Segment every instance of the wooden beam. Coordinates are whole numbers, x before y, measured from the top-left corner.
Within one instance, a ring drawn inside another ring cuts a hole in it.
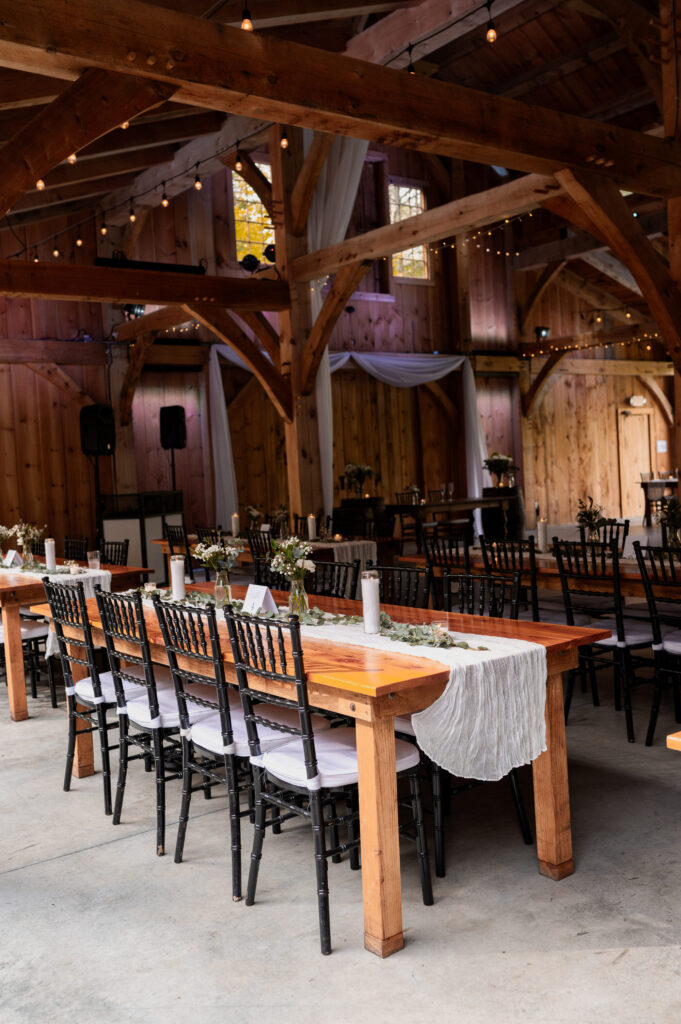
[[[93,209],[96,205],[96,201],[92,197],[102,196],[113,188],[123,188],[130,191],[135,176],[130,172],[106,178],[98,178],[92,181],[85,181],[80,183],[50,188],[40,191],[35,190],[25,195],[15,203],[10,213],[13,223],[16,223],[15,218],[21,217],[25,222],[27,215],[32,214],[37,210],[44,210],[49,207],[58,206],[85,198],[90,198],[90,205]],[[126,220],[128,211],[126,207]]]
[[[95,179],[109,178],[113,175],[140,171],[146,168],[171,161],[177,149],[174,145],[167,144],[148,148],[127,151],[120,154],[86,158],[79,157],[75,165],[66,164],[57,167],[48,174],[43,176],[47,190],[67,186],[72,186],[82,182],[90,182]],[[30,194],[35,194],[34,185],[31,186]]]
[[[478,354],[473,357],[473,364],[474,372],[479,375],[496,375],[519,374],[527,364],[526,361],[517,356],[505,355],[484,355]]]
[[[24,364],[37,375],[48,381],[64,394],[79,407],[94,404],[94,400],[59,366],[52,362],[32,362]]]
[[[239,156],[242,167],[241,171],[236,171],[237,154],[236,150],[220,157],[222,163],[235,173],[239,174],[255,192],[266,209],[270,217],[272,217],[272,189],[269,181],[260,170],[247,152],[239,150]]]
[[[148,350],[144,366],[169,367],[190,369],[202,368],[208,363],[210,346],[205,344],[193,345],[170,344],[166,345],[155,344]]]
[[[21,260],[0,260],[0,294],[13,297],[129,303],[170,304],[182,302],[214,304],[234,309],[279,310],[287,308],[289,300],[288,286],[283,282],[169,272],[53,263],[37,263]]]
[[[325,276],[361,259],[371,259],[392,254],[412,246],[442,239],[482,225],[493,223],[500,218],[526,212],[540,205],[548,195],[560,191],[553,179],[537,175],[530,175],[482,192],[472,194],[398,222],[384,226],[297,259],[294,264],[294,276],[297,280],[306,281]]]
[[[417,76],[410,78],[407,90],[402,72],[274,37],[245,32],[131,0],[122,8],[113,9],[107,0],[52,0],[47,7],[42,0],[0,0],[0,64],[72,78],[87,66],[164,81],[177,88],[176,101],[410,148],[550,175],[564,168],[587,169],[632,190],[665,197],[681,195],[681,144],[515,100]]]
[[[460,420],[455,406],[451,398],[447,393],[442,385],[437,381],[427,381],[425,386],[431,393],[442,408],[450,422],[454,426],[459,424]]]
[[[221,341],[234,349],[254,373],[279,414],[287,421],[291,422],[293,411],[292,395],[289,381],[281,375],[263,353],[246,334],[226,309],[198,302],[184,305],[190,317],[196,318],[214,333]]]
[[[581,298],[595,310],[603,311],[614,320],[631,325],[652,326],[652,321],[635,308],[630,309],[632,315],[629,319],[626,315],[627,310],[621,309],[622,302],[610,292],[587,281],[569,269],[564,269],[556,276],[556,283],[569,292]]]
[[[83,149],[78,157],[87,158],[105,156],[116,157],[125,152],[151,148],[167,144],[178,144],[216,133],[225,122],[225,113],[214,111],[202,111],[198,113],[190,113],[183,116],[151,122],[132,123],[127,130],[119,129],[111,132]]]
[[[526,394],[522,395],[522,401],[523,415],[527,418],[531,418],[543,400],[546,394],[556,380],[555,371],[567,354],[561,351],[552,353],[549,357],[537,376],[532,382]]]
[[[63,82],[58,79],[43,76],[26,74],[9,69],[1,69],[0,74],[0,112],[42,105],[52,102],[63,90]]]
[[[618,359],[596,359],[571,357],[566,359],[561,367],[561,372],[577,375],[587,375],[625,377],[642,376],[649,377],[674,376],[674,364],[670,361],[657,361]]]
[[[291,222],[290,229],[294,236],[299,237],[303,235],[306,229],[309,211],[321,171],[334,141],[334,136],[324,133],[316,132],[313,138],[302,166],[298,174],[291,196]]]
[[[587,253],[582,256],[583,260],[599,272],[623,288],[627,289],[637,296],[641,296],[641,290],[630,271],[617,258],[607,251],[593,253]]]
[[[525,334],[527,323],[534,309],[544,292],[553,281],[557,275],[565,266],[567,261],[564,260],[551,263],[545,267],[526,300],[519,314],[519,328],[521,336]]]
[[[144,334],[151,332],[157,333],[171,327],[185,323],[190,318],[182,306],[169,305],[136,318],[125,321],[114,328],[115,340],[121,343],[129,343]]]
[[[251,330],[269,356],[276,368],[280,367],[280,342],[279,335],[269,321],[262,313],[255,311],[240,311],[239,317]]]
[[[310,22],[351,18],[359,14],[383,13],[398,8],[411,6],[419,0],[368,0],[368,2],[350,2],[346,0],[336,4],[331,0],[267,0],[267,4],[257,7],[253,6],[252,16],[255,32],[268,28],[293,26]],[[157,0],[158,6],[199,16],[203,16],[208,7],[203,0]],[[235,19],[241,10],[241,5],[213,5],[206,17],[215,22],[240,26],[241,18]]]
[[[631,325],[627,327],[619,327],[611,330],[587,331],[529,344],[525,343],[521,347],[521,353],[525,358],[548,355],[552,351],[558,349],[585,350],[627,344],[636,341],[648,341],[652,343],[660,338],[658,332],[644,332]]]
[[[513,257],[512,263],[513,269],[520,271],[539,269],[550,263],[562,260],[568,261],[582,257],[587,253],[604,251],[606,247],[602,242],[586,232],[578,232],[567,237],[521,249],[518,256]],[[647,214],[642,214],[637,218],[649,238],[656,238],[666,233],[666,215],[664,210],[660,209]]]
[[[147,221],[150,211],[149,207],[142,206],[136,208],[136,216],[133,222],[129,221],[124,230],[121,245],[122,252],[126,259],[132,258],[135,248]]]
[[[24,193],[34,188],[35,184],[72,153],[76,152],[126,119],[157,105],[173,93],[174,87],[153,82],[141,82],[129,76],[119,75],[96,69],[87,70],[52,103],[43,109],[19,132],[9,141],[0,153],[0,215],[6,213]]]
[[[569,193],[597,226],[613,251],[631,271],[638,283],[654,318],[666,342],[677,368],[681,369],[681,294],[659,254],[653,249],[644,232],[632,216],[618,189],[610,182],[589,174],[567,170],[558,173],[558,178]]]
[[[119,404],[119,418],[122,425],[126,426],[130,423],[134,394],[146,360],[147,355],[155,340],[155,332],[139,335],[129,349],[129,362],[121,389]]]
[[[323,353],[329,342],[331,335],[340,315],[358,283],[362,278],[370,265],[368,261],[361,261],[356,264],[345,267],[337,274],[328,292],[303,349],[301,372],[301,394],[306,395],[312,392]]]
[[[76,341],[63,341],[55,339],[0,338],[0,363],[50,363],[64,365],[106,365],[107,357],[104,345],[92,342]]]
[[[674,411],[671,403],[658,383],[651,375],[637,375],[637,379],[658,404],[669,427],[673,429],[674,425]]]
[[[55,220],[63,221],[56,230],[62,232],[64,218],[86,211],[90,214],[96,201],[93,197],[86,197],[71,201],[40,208],[36,210],[31,209],[20,213],[14,213],[7,215],[0,223],[0,232],[12,231],[30,224],[43,223]]]

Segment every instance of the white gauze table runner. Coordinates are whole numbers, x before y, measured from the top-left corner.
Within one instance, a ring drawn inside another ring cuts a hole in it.
[[[68,585],[73,585],[79,581],[83,584],[85,599],[95,598],[95,585],[99,583],[104,591],[110,591],[112,575],[109,570],[97,570],[83,569],[79,574],[39,572],[23,572],[23,576],[41,579],[45,576],[52,582]],[[51,625],[46,642],[46,657],[59,656],[59,651],[57,637]],[[13,572],[18,573],[15,568]]]
[[[303,626],[300,631],[305,638],[355,645],[437,662],[449,668],[450,677],[444,693],[429,707],[411,717],[418,744],[432,761],[456,776],[491,781],[504,777],[511,769],[532,762],[546,747],[545,712],[547,671],[545,647],[525,641],[484,635],[451,633],[454,640],[464,640],[473,646],[485,646],[487,651],[416,646],[365,633],[361,624],[356,626]]]

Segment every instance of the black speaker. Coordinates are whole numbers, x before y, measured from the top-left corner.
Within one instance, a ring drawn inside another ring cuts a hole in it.
[[[87,455],[110,455],[114,453],[116,444],[114,411],[110,405],[98,404],[82,406],[80,413],[80,424],[81,446],[83,453]]]
[[[175,405],[160,408],[160,435],[162,449],[186,449],[186,430],[185,407]]]

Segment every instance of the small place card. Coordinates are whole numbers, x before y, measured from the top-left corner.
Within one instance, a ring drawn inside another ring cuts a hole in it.
[[[8,567],[21,567],[23,563],[22,556],[15,550],[9,550],[3,560],[3,566]]]
[[[267,523],[264,523],[260,525],[260,532],[270,532],[271,530],[271,524]]]
[[[278,609],[269,588],[263,585],[248,585],[247,592],[243,604],[243,612],[250,614],[257,614],[260,612],[269,612],[278,613]]]

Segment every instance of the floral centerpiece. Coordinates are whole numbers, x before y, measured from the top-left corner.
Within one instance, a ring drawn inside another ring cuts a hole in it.
[[[304,580],[306,573],[315,571],[315,563],[308,557],[312,552],[312,546],[293,535],[285,540],[272,540],[272,556],[270,562],[270,566],[273,572],[281,573],[286,579],[291,581],[291,587],[289,593],[289,613],[300,615],[308,611],[308,601],[304,586]]]
[[[276,536],[280,538],[284,538],[288,535],[289,527],[289,511],[286,506],[280,505],[272,515],[272,522]]]
[[[46,525],[41,528],[21,520],[11,528],[10,534],[17,538],[17,543],[23,548],[23,562],[24,566],[30,566],[33,562],[32,547],[35,542],[43,536],[47,528]]]
[[[492,475],[497,477],[497,486],[502,486],[502,476],[516,473],[519,467],[513,463],[512,456],[493,451],[483,463],[483,468],[487,470]]]
[[[243,545],[234,543],[205,544],[201,543],[195,546],[193,553],[194,557],[206,567],[214,570],[216,574],[214,589],[215,604],[220,607],[231,601],[231,589],[229,577],[229,570],[237,563],[239,556],[243,550]]]
[[[667,546],[674,547],[681,547],[681,504],[677,498],[673,497],[669,499],[662,497],[660,505],[660,511],[656,518],[656,522],[665,527],[667,536]]]
[[[585,529],[587,533],[587,540],[596,542],[599,540],[599,532],[601,527],[605,525],[606,520],[603,514],[603,507],[594,503],[593,497],[588,495],[587,498],[588,503],[581,499],[578,502],[577,524]]]
[[[4,525],[0,525],[0,543],[5,541],[14,535],[14,527],[5,527]]]
[[[249,525],[249,529],[258,529],[259,520],[263,517],[263,511],[253,505],[248,505],[245,510],[248,517]]]
[[[380,479],[380,476],[371,465],[351,463],[346,464],[344,471],[344,478],[345,486],[355,491],[360,496],[363,492],[365,480],[373,478],[377,483]]]

